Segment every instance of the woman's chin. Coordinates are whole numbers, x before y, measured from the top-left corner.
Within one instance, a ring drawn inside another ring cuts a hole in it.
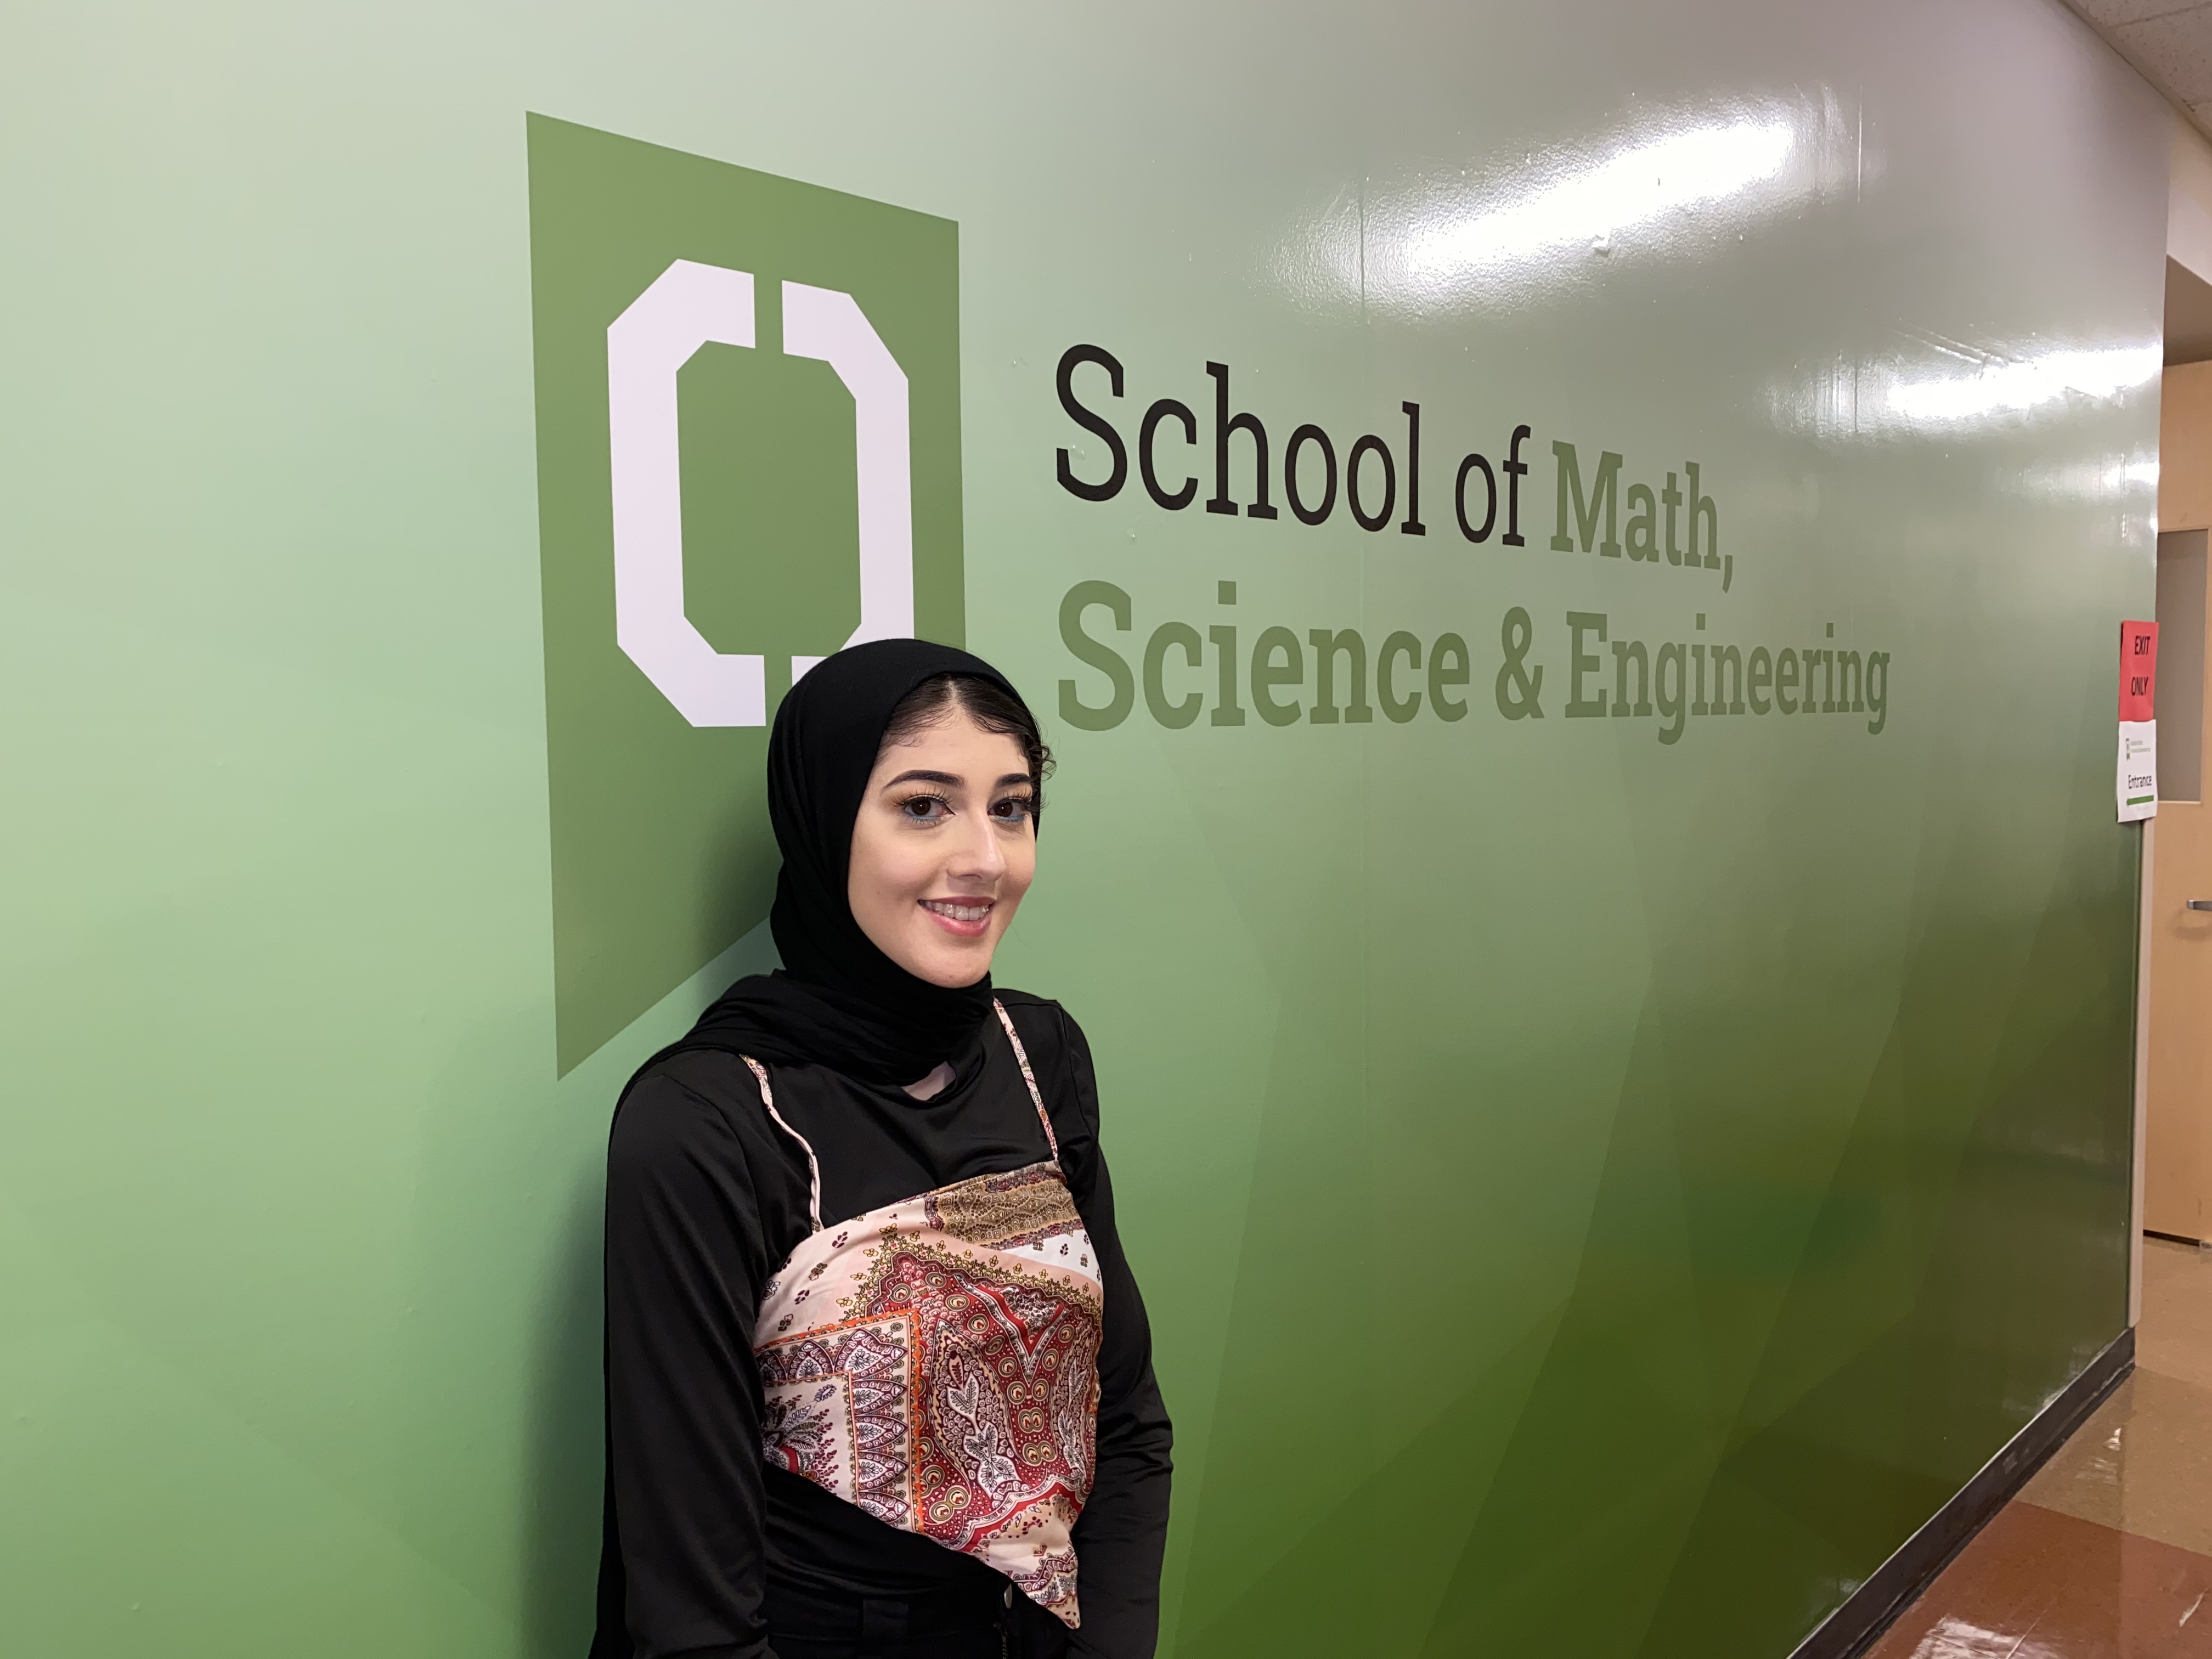
[[[951,951],[942,947],[916,955],[916,958],[902,963],[908,972],[929,983],[947,989],[964,988],[976,984],[989,973],[995,942],[980,940],[975,948]]]

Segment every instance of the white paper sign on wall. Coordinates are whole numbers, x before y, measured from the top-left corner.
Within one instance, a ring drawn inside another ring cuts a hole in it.
[[[2153,817],[2157,810],[2155,720],[2119,722],[2117,790],[2118,821],[2124,823]]]

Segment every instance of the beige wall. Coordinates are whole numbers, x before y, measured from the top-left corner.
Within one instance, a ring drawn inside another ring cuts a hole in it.
[[[2161,532],[2212,527],[2212,363],[2179,364],[2164,372],[2161,394],[2159,526]]]
[[[2170,157],[2168,255],[2207,282],[2212,282],[2212,142],[2178,114],[2173,119]]]

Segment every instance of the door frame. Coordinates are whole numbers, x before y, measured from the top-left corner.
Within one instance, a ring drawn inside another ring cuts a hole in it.
[[[2139,849],[2137,963],[2130,1192],[2127,1322],[2130,1329],[2140,1323],[2142,1299],[2151,999],[2149,994],[2154,915],[2154,847],[2157,823],[2156,815],[2142,821]]]

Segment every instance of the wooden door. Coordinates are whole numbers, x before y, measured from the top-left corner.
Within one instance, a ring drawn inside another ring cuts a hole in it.
[[[2151,888],[2145,912],[2149,975],[2143,1225],[2152,1231],[2197,1240],[2212,1237],[2212,910],[2191,911],[2187,900],[2212,901],[2212,808],[2203,800],[2205,763],[2207,628],[2203,538],[2173,534],[2212,529],[2212,362],[2166,369],[2162,396],[2159,507],[2161,537],[2161,645],[2158,696],[2161,798],[2150,842]],[[2168,788],[2194,781],[2197,800],[2165,799]],[[2196,557],[2195,603],[2189,601],[2190,574],[2177,563]],[[2169,640],[2179,626],[2195,636],[2171,638],[2175,673],[2168,674]],[[2186,672],[2194,644],[2195,672]]]

